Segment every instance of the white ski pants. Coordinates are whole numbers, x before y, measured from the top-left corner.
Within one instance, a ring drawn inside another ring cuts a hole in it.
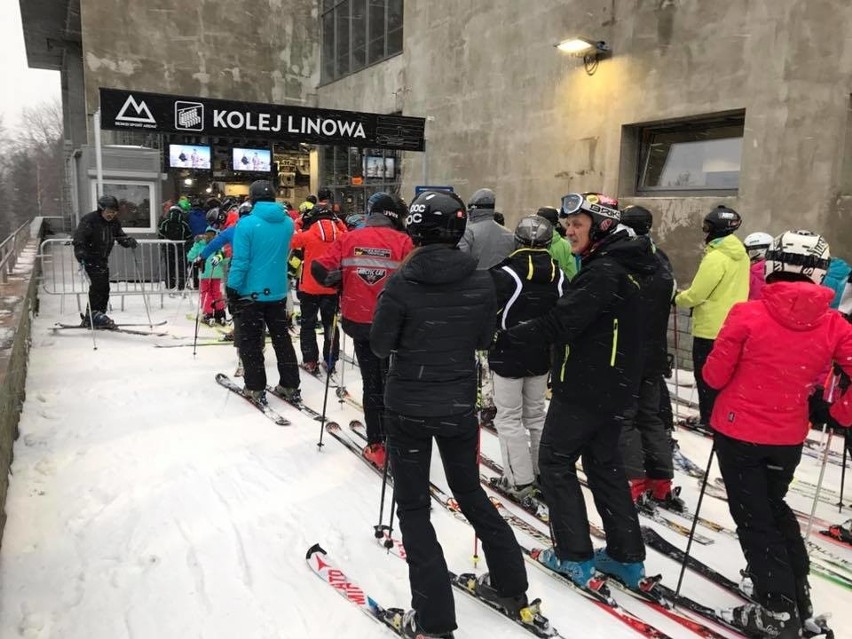
[[[546,414],[545,401],[547,374],[539,376],[519,378],[508,378],[493,374],[494,401],[497,410],[494,422],[499,438],[505,478],[513,485],[520,486],[532,483],[538,475],[539,446]]]

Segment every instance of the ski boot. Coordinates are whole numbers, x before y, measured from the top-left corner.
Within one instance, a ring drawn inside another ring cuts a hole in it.
[[[672,487],[670,479],[659,480],[655,479],[651,479],[647,481],[651,499],[664,509],[681,514],[686,514],[688,509],[684,501],[679,496],[681,491],[681,487]]]
[[[330,366],[327,362],[323,361],[322,366],[323,371],[329,376],[333,376],[336,371],[336,363],[332,363]]]
[[[401,636],[411,639],[453,639],[454,636],[452,632],[442,633],[432,633],[424,630],[418,623],[416,617],[416,611],[412,609],[405,613],[402,617],[400,631]]]
[[[475,592],[477,596],[502,610],[507,616],[535,629],[534,632],[539,635],[553,633],[549,620],[541,614],[541,602],[539,598],[529,602],[525,593],[517,596],[503,596],[490,583],[490,573],[484,573],[478,577],[473,574],[460,575],[459,579],[465,584],[467,588]]]
[[[830,526],[828,530],[829,534],[836,539],[842,542],[852,545],[852,519],[850,519],[843,523],[844,524]]]
[[[521,485],[512,485],[506,476],[502,476],[489,479],[490,483],[500,490],[510,495],[520,503],[524,503],[533,500],[539,499],[541,495],[536,485],[532,483]]]
[[[497,411],[496,406],[484,406],[480,411],[480,424],[486,424],[493,428],[493,423],[496,416]]]
[[[299,388],[295,388],[285,387],[279,384],[275,388],[275,394],[280,396],[289,402],[296,403],[301,403],[302,399]]]
[[[834,631],[827,625],[828,615],[821,615],[807,618],[802,621],[802,636],[807,639],[813,638],[828,639],[834,639]]]
[[[643,562],[630,562],[628,563],[616,561],[609,556],[605,548],[602,548],[595,551],[595,555],[593,563],[595,568],[602,573],[613,577],[630,589],[637,591],[644,591],[648,590]]]
[[[369,444],[362,450],[362,455],[365,459],[378,468],[383,469],[384,467],[386,456],[386,451],[384,445],[381,443],[375,443]]]
[[[99,311],[92,311],[92,319],[95,329],[106,330],[111,330],[116,328],[115,322],[104,313]]]
[[[243,391],[244,396],[254,403],[260,405],[266,406],[268,403],[266,396],[265,390],[250,390],[246,388]]]
[[[594,560],[588,560],[580,562],[559,559],[554,548],[548,548],[541,551],[535,559],[552,570],[563,575],[582,588],[587,588],[593,590],[598,590],[599,586],[598,582],[603,583],[603,580],[599,580],[595,574],[595,564]]]
[[[215,326],[215,322],[214,315],[210,313],[207,313],[203,315],[201,322],[211,327]]]
[[[638,479],[629,479],[630,488],[632,501],[637,505],[641,497],[643,497],[648,489],[648,480],[644,478]]]
[[[227,322],[226,315],[224,310],[216,310],[213,315],[214,321],[217,324],[221,326],[227,326]]]
[[[719,611],[719,616],[733,626],[741,630],[747,636],[762,639],[799,639],[801,635],[801,628],[798,616],[795,612],[771,611],[756,603],[752,603],[737,607]]]
[[[304,361],[301,367],[311,374],[316,375],[318,371],[319,366],[316,361]]]

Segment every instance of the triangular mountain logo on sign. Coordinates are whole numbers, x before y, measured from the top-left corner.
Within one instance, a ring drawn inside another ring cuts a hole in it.
[[[131,94],[127,99],[116,117],[116,122],[127,122],[143,124],[156,124],[156,121],[152,115],[144,100],[138,103]],[[132,109],[132,115],[127,115],[127,111]]]

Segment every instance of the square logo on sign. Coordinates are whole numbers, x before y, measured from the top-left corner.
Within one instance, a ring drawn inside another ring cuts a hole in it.
[[[190,131],[203,131],[204,127],[204,108],[203,104],[195,102],[179,101],[175,101],[175,127],[177,130]]]

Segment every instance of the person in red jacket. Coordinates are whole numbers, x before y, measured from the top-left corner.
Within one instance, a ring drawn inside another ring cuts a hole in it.
[[[757,602],[726,611],[727,619],[753,636],[785,639],[799,637],[801,628],[810,629],[814,622],[808,584],[809,560],[797,519],[783,499],[801,458],[802,447],[809,430],[808,398],[831,360],[852,374],[852,327],[839,313],[829,308],[834,292],[820,285],[829,264],[829,248],[825,238],[807,231],[788,231],[774,239],[765,256],[765,285],[761,300],[739,303],[731,309],[703,369],[705,382],[719,391],[710,422],[715,432],[715,448],[728,496],[729,507],[748,566]],[[851,393],[835,389],[830,413],[843,427],[852,424]]]
[[[320,315],[324,330],[323,351],[323,365],[329,373],[333,373],[339,353],[339,331],[333,330],[333,319],[337,312],[338,300],[337,289],[321,285],[311,273],[311,265],[313,261],[324,254],[347,229],[344,223],[337,219],[329,208],[316,207],[304,219],[302,230],[294,235],[291,244],[291,252],[302,252],[302,265],[297,294],[300,302],[301,319],[300,328],[300,345],[302,356],[303,367],[311,373],[316,373],[318,369],[319,350],[317,345],[316,330],[317,317]]]
[[[413,249],[412,241],[405,232],[403,221],[409,213],[406,203],[400,197],[384,194],[373,201],[364,227],[350,231],[340,238],[325,255],[313,262],[312,269],[315,278],[326,285],[340,285],[342,289],[341,309],[343,330],[353,338],[355,353],[362,376],[364,413],[369,445],[364,448],[364,456],[375,465],[383,468],[385,459],[384,432],[382,421],[384,410],[384,379],[387,372],[387,360],[381,360],[374,355],[370,347],[370,331],[378,297],[388,279],[397,269],[402,261]]]

